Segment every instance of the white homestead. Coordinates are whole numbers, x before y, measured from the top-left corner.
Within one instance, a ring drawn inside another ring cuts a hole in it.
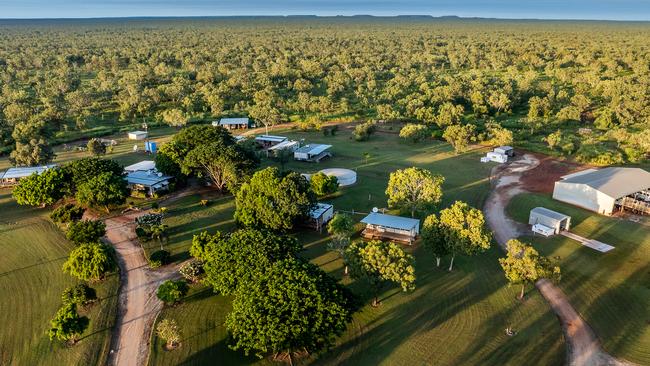
[[[650,173],[640,168],[627,168],[611,167],[598,170],[591,169],[564,176],[555,183],[553,194],[554,199],[571,204],[605,215],[610,215],[617,209],[628,209],[640,213],[650,214]]]
[[[382,239],[412,244],[419,233],[420,220],[416,219],[373,212],[360,221],[367,226],[362,232],[362,236],[367,239]]]

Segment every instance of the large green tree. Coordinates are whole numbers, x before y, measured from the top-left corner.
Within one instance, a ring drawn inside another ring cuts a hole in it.
[[[205,272],[204,282],[212,287],[215,291],[225,295],[229,295],[235,292],[240,285],[247,284],[253,279],[263,274],[274,262],[295,256],[302,248],[295,238],[283,235],[279,235],[269,232],[249,228],[240,230],[228,235],[217,234],[211,237],[209,244],[201,243],[202,249],[194,248],[194,252],[198,253],[205,252],[200,258],[203,262],[203,268]]]
[[[71,251],[68,258],[63,265],[63,271],[73,276],[85,281],[97,281],[103,278],[104,275],[116,269],[116,265],[113,248],[107,245],[98,243],[87,243],[80,245]]]
[[[235,218],[237,222],[246,226],[276,230],[288,230],[292,228],[297,220],[305,217],[315,202],[315,197],[307,180],[295,171],[282,176],[276,167],[270,167],[255,173],[249,182],[243,184],[236,195],[236,205]]]
[[[398,284],[404,292],[415,289],[415,278],[414,257],[403,250],[398,244],[379,241],[356,241],[349,246],[345,253],[346,262],[350,265],[352,278],[366,279],[370,284],[373,290],[374,297],[372,303],[374,307],[379,306],[379,296],[384,285],[388,282],[392,282]]]
[[[16,187],[12,191],[12,195],[18,204],[22,205],[39,206],[43,207],[53,204],[65,196],[69,190],[68,177],[61,169],[55,168],[44,171],[40,175],[35,173],[28,177],[21,179]]]
[[[470,206],[466,203],[461,201],[457,201],[451,206],[440,211],[438,227],[439,232],[444,238],[447,250],[452,255],[449,270],[450,272],[453,268],[454,260],[457,254],[473,255],[489,249],[491,241],[491,233],[487,230],[483,213],[479,210]]]
[[[531,246],[516,239],[511,239],[506,243],[507,249],[507,257],[498,259],[504,271],[506,277],[511,284],[521,284],[521,291],[519,295],[519,299],[523,299],[526,285],[537,281],[542,278],[550,278],[555,280],[559,280],[561,271],[559,267],[553,265],[549,259],[541,255]]]
[[[109,173],[116,176],[122,177],[124,173],[122,165],[115,161],[110,159],[103,159],[95,157],[88,157],[71,161],[70,163],[65,164],[62,168],[66,174],[70,175],[72,182],[72,193],[82,184],[87,182],[95,177],[104,173]]]
[[[390,174],[386,193],[389,207],[396,207],[410,212],[413,218],[417,211],[428,209],[440,202],[442,195],[442,185],[444,181],[444,177],[432,174],[430,171],[420,168],[413,167],[395,171]]]
[[[77,187],[77,191],[75,197],[80,204],[87,206],[103,207],[108,212],[110,212],[110,206],[124,203],[128,194],[127,182],[121,177],[108,172],[104,172],[83,183]]]
[[[226,145],[222,142],[215,142],[207,144],[201,145],[193,149],[186,155],[181,164],[182,172],[188,175],[193,174],[199,177],[206,177],[218,190],[222,191],[227,189],[234,193],[237,187],[248,177],[255,166],[256,162],[248,157],[237,145]]]
[[[243,350],[246,354],[255,353],[259,358],[272,353],[276,359],[287,359],[291,362],[295,355],[316,352],[332,344],[337,336],[342,334],[351,318],[352,303],[349,293],[333,279],[313,264],[296,259],[286,259],[275,263],[246,286],[240,287],[233,302],[233,310],[226,318],[226,326],[233,340],[232,349]]]

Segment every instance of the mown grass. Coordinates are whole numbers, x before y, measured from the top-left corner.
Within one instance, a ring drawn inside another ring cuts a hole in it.
[[[445,365],[562,364],[565,352],[560,327],[550,309],[538,293],[533,291],[524,303],[516,302],[517,289],[508,287],[496,259],[501,255],[497,247],[473,258],[460,258],[453,273],[438,267],[421,247],[406,248],[416,256],[417,289],[411,293],[403,293],[396,288],[389,288],[381,295],[382,305],[378,308],[364,306],[331,351],[300,361],[305,364],[396,365],[440,364]],[[323,200],[332,203],[339,209],[367,212],[373,207],[386,207],[385,190],[389,173],[396,169],[416,165],[445,176],[443,207],[460,198],[480,208],[489,190],[488,173],[491,166],[478,163],[479,151],[456,156],[447,145],[431,141],[415,145],[400,142],[396,135],[384,133],[375,136],[368,142],[358,143],[349,139],[350,133],[343,130],[333,137],[313,132],[273,131],[312,142],[331,143],[335,158],[319,164],[291,162],[286,167],[302,172],[312,172],[328,167],[342,167],[356,169],[359,183]],[[223,324],[230,307],[230,299],[215,294],[198,284],[181,305],[165,308],[159,318],[177,319],[182,335],[182,348],[165,352],[161,339],[153,335],[150,365],[183,365],[213,363],[236,364],[270,364],[270,359],[258,360],[228,349],[227,333]],[[168,245],[175,252],[187,250],[190,236],[207,223],[210,232],[231,227],[233,205],[202,207],[198,205],[199,196],[191,196],[170,205],[170,227],[175,236]],[[367,284],[343,276],[343,262],[336,254],[326,250],[328,236],[299,228],[295,233],[304,246],[303,255],[347,285],[365,301],[370,296]],[[504,330],[508,325],[519,332],[513,337],[506,336]],[[363,160],[363,151],[372,155],[367,163]],[[364,216],[355,214],[357,221]]]
[[[119,280],[116,274],[109,276],[103,283],[91,284],[97,291],[99,302],[80,312],[90,319],[89,327],[75,346],[69,347],[57,341],[50,341],[47,334],[51,320],[61,303],[61,293],[65,288],[76,284],[77,280],[61,271],[61,267],[73,245],[67,241],[60,230],[46,218],[48,210],[20,207],[15,204],[8,189],[0,189],[0,249],[3,253],[0,259],[0,325],[0,365],[89,365],[104,364],[109,351],[111,334],[116,315]]]
[[[568,296],[572,304],[585,318],[600,338],[606,350],[619,357],[641,364],[650,364],[650,287],[650,221],[646,218],[637,223],[623,218],[601,216],[585,210],[553,200],[549,195],[535,194],[524,194],[514,197],[508,209],[508,214],[520,222],[527,222],[530,209],[540,205],[569,215],[572,219],[572,232],[613,245],[615,249],[607,253],[601,253],[581,245],[577,242],[561,236],[555,236],[547,239],[538,236],[524,238],[530,242],[544,255],[558,259],[562,270],[562,279],[560,286]]]

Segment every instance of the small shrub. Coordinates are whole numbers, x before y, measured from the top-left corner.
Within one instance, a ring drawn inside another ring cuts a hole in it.
[[[54,222],[59,223],[66,223],[78,221],[82,218],[86,208],[72,204],[67,204],[54,209],[50,215],[50,217]]]
[[[337,125],[335,125],[331,128],[330,133],[333,136],[335,136],[339,129],[339,126]]]
[[[65,305],[73,304],[75,305],[84,306],[95,301],[97,298],[95,289],[85,284],[80,284],[73,287],[69,287],[65,289],[62,295],[62,303]]]
[[[159,207],[159,203],[155,202],[151,204],[151,208],[154,210],[157,210]]]
[[[138,226],[137,228],[136,226],[135,232],[138,238],[141,239],[149,239],[149,236],[146,230],[142,227]]]
[[[157,297],[162,301],[167,304],[173,304],[179,301],[184,296],[187,294],[188,288],[187,282],[184,280],[180,280],[176,281],[172,280],[167,280],[160,285],[157,291]]]
[[[190,282],[195,282],[199,280],[201,276],[204,272],[202,262],[195,260],[185,263],[179,270],[180,274],[187,280]]]
[[[168,263],[169,263],[170,258],[170,254],[168,251],[164,250],[157,250],[150,255],[149,259],[149,263],[151,268],[157,268]]]
[[[156,328],[157,334],[162,340],[166,342],[166,349],[174,349],[179,345],[180,341],[180,333],[177,324],[174,320],[170,319],[162,319],[158,324]]]

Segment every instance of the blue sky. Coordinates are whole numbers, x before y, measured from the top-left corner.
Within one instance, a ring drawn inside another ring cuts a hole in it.
[[[61,18],[159,16],[217,16],[240,15],[293,15],[297,14],[340,15],[370,14],[375,15],[425,14],[434,16],[453,15],[468,17],[525,18],[562,19],[650,20],[650,0],[499,0],[493,1],[479,0],[285,0],[144,0],[0,0],[0,18]]]

